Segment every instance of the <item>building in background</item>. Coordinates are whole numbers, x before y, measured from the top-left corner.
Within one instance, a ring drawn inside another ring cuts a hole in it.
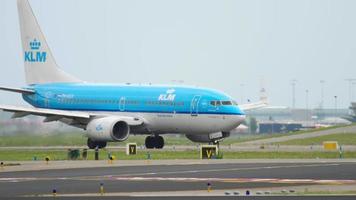
[[[247,114],[248,115],[256,118],[258,123],[258,133],[284,133],[315,128],[332,126],[335,125],[346,125],[352,123],[344,117],[349,115],[349,110],[347,109],[294,109],[286,107],[267,107],[259,109],[248,111]],[[355,110],[356,109],[356,105],[354,105]]]
[[[301,123],[285,122],[275,122],[271,121],[269,122],[263,122],[259,123],[259,127],[258,131],[260,134],[264,134],[281,133],[285,133],[298,131],[302,129],[303,127]]]
[[[352,122],[356,122],[356,102],[351,102],[350,111],[349,115],[348,115],[343,118]]]

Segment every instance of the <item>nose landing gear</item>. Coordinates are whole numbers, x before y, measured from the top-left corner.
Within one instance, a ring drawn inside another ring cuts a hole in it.
[[[147,149],[151,149],[155,148],[158,149],[162,149],[164,146],[164,140],[162,136],[147,136],[145,140],[145,145]]]

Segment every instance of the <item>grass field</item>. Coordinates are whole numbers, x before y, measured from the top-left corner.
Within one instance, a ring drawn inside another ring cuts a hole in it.
[[[19,134],[13,135],[0,136],[0,146],[4,147],[17,146],[82,146],[86,145],[87,138],[83,134],[77,133],[70,134],[68,133],[61,133],[63,134],[43,135],[23,135]],[[162,135],[165,139],[165,145],[197,145],[197,143],[192,142],[183,135],[179,136],[169,135]],[[231,137],[227,138],[220,144],[227,145],[250,140],[257,139],[264,136],[252,135],[243,135],[245,136]],[[125,143],[129,143],[133,142],[143,146],[146,136],[142,135],[131,135],[125,142],[117,143],[108,143],[109,146],[125,145]]]
[[[338,134],[335,134],[327,135],[316,137],[300,139],[296,139],[278,143],[275,144],[286,145],[322,145],[324,141],[337,141],[339,145],[356,145],[356,133],[342,133]]]
[[[4,147],[9,146],[63,146],[61,145],[69,146],[78,145],[83,146],[81,145],[86,145],[86,139],[82,134],[78,133],[68,134],[70,133],[66,133],[64,134],[42,135],[19,134],[12,135],[0,136],[0,146]]]
[[[339,152],[222,152],[224,159],[299,159],[332,158],[339,158]],[[0,150],[0,161],[15,161],[34,160],[34,156],[39,160],[44,160],[46,156],[49,156],[51,160],[67,160],[67,151],[61,150],[40,151],[36,150],[33,151],[29,150]],[[159,159],[161,160],[168,159],[200,159],[200,154],[198,150],[180,151],[154,150],[149,152],[153,160]],[[111,154],[115,156],[119,160],[142,160],[147,159],[147,150],[138,150],[138,154],[136,155],[127,156],[124,151],[112,151]],[[346,158],[356,158],[356,152],[344,152],[343,157]],[[100,153],[100,159],[108,159],[108,151],[102,150]],[[94,151],[88,151],[88,159],[93,161],[94,157]]]
[[[11,135],[0,136],[0,146],[4,147],[15,146],[81,146],[86,145],[87,138],[80,132],[75,132],[73,133],[62,133],[46,135],[17,134]],[[256,134],[249,134],[231,137],[225,139],[220,143],[223,145],[237,144],[243,142],[269,138],[286,136],[290,135],[301,134],[306,134],[314,131],[302,131],[280,134],[266,134],[262,135]],[[177,137],[172,135],[163,135],[166,145],[195,145],[197,144],[192,142],[182,135]],[[145,140],[145,136],[139,136],[131,135],[125,143],[134,142],[139,145],[143,145]],[[112,146],[121,145],[126,145],[123,143],[109,143],[108,145]],[[324,128],[322,129],[317,129],[319,130],[332,129],[330,128]]]
[[[276,138],[281,137],[294,135],[305,134],[314,133],[312,132],[327,130],[334,129],[342,127],[352,126],[356,125],[356,123],[355,123],[348,125],[340,126],[324,127],[316,129],[306,130],[299,131],[286,133],[281,133],[267,134],[263,134],[255,135],[254,137],[248,138],[243,139],[237,142],[238,143],[262,139]]]
[[[81,146],[86,145],[87,139],[83,134],[77,133],[69,134],[71,133],[62,133],[64,134],[42,135],[22,135],[18,134],[14,135],[0,136],[0,146],[47,146]],[[174,144],[185,144],[189,145],[194,144],[184,137],[180,137],[168,136],[165,142],[167,145]],[[107,143],[113,146],[133,142],[137,143],[139,145],[143,145],[145,140],[145,136],[137,136],[131,135],[129,139],[124,142],[126,143]]]
[[[296,195],[301,196],[327,196],[331,195],[336,196],[348,196],[350,195],[355,196],[356,194],[356,190],[353,191],[351,190],[347,191],[309,191],[301,192],[297,192]],[[278,194],[282,194],[280,193],[275,193]]]

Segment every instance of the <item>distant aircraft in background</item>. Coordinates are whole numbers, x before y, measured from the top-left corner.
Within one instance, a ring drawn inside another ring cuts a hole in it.
[[[264,100],[257,103],[252,103],[238,106],[236,102],[229,96],[218,91],[196,87],[160,85],[94,84],[85,82],[64,72],[58,67],[42,33],[30,6],[28,0],[17,0],[18,6],[25,72],[27,86],[23,88],[0,87],[3,90],[22,94],[23,99],[34,107],[23,107],[7,105],[0,105],[1,110],[13,113],[13,119],[30,115],[36,115],[45,117],[44,122],[60,121],[66,124],[86,130],[88,148],[104,148],[109,141],[118,142],[124,141],[132,134],[141,134],[148,135],[144,143],[147,148],[163,148],[165,139],[160,135],[170,133],[185,134],[187,138],[195,142],[203,142],[216,143],[220,140],[230,135],[230,131],[240,125],[245,119],[244,109],[258,108],[267,104]]]

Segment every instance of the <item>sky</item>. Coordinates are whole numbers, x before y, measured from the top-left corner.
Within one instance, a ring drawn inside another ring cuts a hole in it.
[[[218,89],[234,97],[240,104],[258,100],[260,87],[264,87],[267,91],[270,104],[278,106],[292,106],[292,80],[296,80],[295,85],[295,103],[297,108],[318,108],[322,99],[324,108],[347,108],[352,100],[356,100],[356,84],[351,85],[351,91],[348,83],[345,79],[356,78],[356,28],[355,24],[356,14],[356,1],[350,0],[149,0],[50,0],[30,0],[31,5],[57,62],[63,70],[83,80],[90,82],[121,83],[183,84]],[[25,85],[23,63],[16,0],[1,0],[0,4],[0,70],[0,86],[21,87]],[[20,95],[0,91],[0,104],[24,104]]]

